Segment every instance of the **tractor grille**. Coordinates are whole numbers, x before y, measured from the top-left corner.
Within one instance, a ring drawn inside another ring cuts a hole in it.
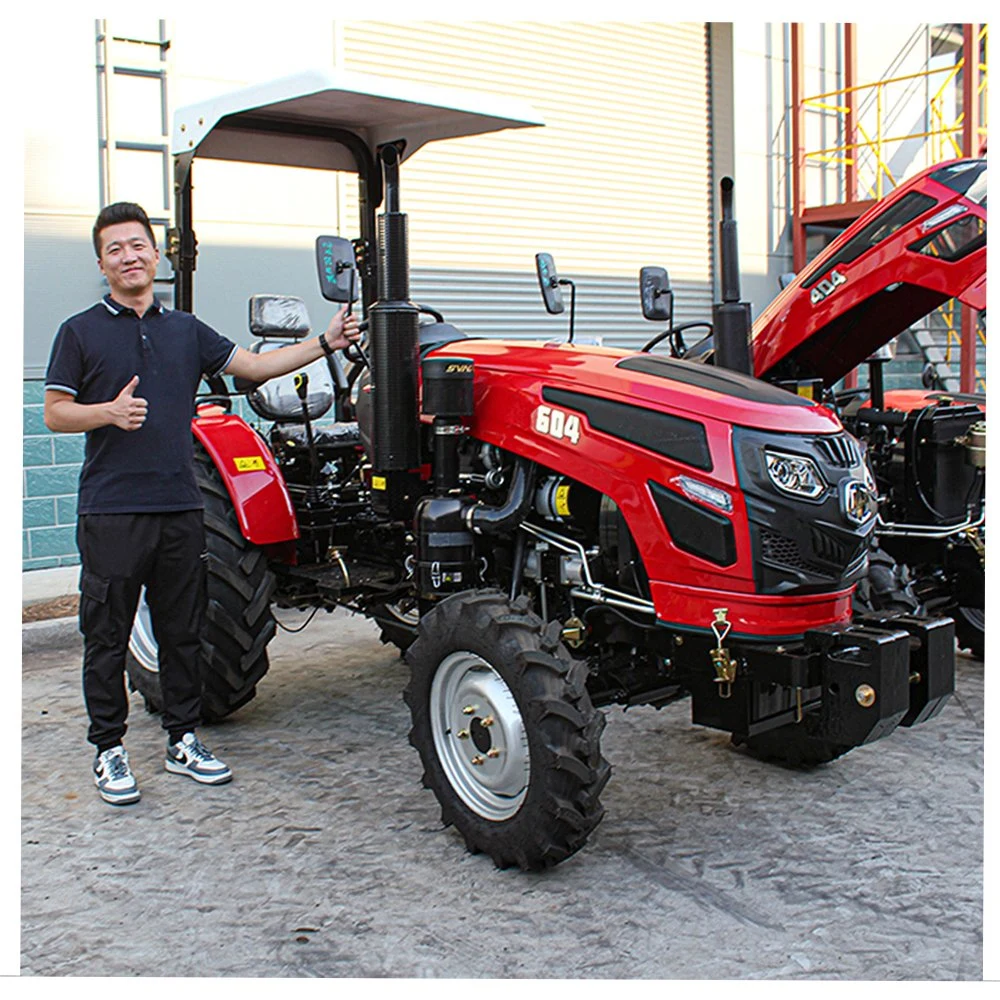
[[[809,567],[808,562],[801,556],[798,545],[795,540],[764,526],[761,530],[761,549],[763,557],[769,561],[793,568],[805,570]]]
[[[856,440],[848,435],[842,435],[818,437],[814,439],[816,448],[829,464],[839,468],[851,468],[861,463],[861,455],[859,446]]]
[[[853,560],[859,548],[857,539],[853,539],[853,544],[848,545],[813,526],[811,530],[811,536],[813,555],[823,562],[832,564],[842,568],[850,564]]]
[[[848,543],[832,536],[812,525],[809,535],[809,551],[804,554],[799,543],[793,538],[781,534],[768,527],[762,527],[760,532],[761,554],[765,560],[789,568],[814,573],[829,573],[832,568],[841,572],[855,561],[864,546],[864,540],[853,539]]]

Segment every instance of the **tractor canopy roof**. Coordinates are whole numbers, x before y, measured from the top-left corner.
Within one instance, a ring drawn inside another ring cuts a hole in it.
[[[837,381],[905,329],[953,297],[979,311],[986,308],[986,159],[963,159],[930,166],[900,186],[856,220],[788,284],[760,315],[752,327],[754,374],[760,378],[809,376],[822,378],[828,385]]]
[[[388,143],[402,143],[402,159],[407,158],[428,142],[513,128],[543,125],[543,120],[524,102],[475,93],[455,91],[339,70],[313,70],[234,90],[175,111],[170,150],[175,157],[189,156],[358,172],[358,156],[336,138],[343,132],[361,141],[373,158],[378,148]]]

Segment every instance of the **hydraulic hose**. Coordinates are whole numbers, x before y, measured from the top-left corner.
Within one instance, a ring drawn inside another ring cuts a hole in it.
[[[475,505],[466,512],[466,523],[473,532],[479,534],[500,534],[516,528],[527,514],[533,500],[537,468],[533,462],[519,457],[516,464],[506,502],[501,507],[492,507],[482,504]]]

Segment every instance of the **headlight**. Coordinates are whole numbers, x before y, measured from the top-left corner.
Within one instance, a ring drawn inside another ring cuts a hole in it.
[[[805,499],[815,499],[825,491],[826,485],[817,467],[809,458],[769,451],[765,451],[765,457],[768,476],[777,489],[786,494]]]
[[[673,480],[689,498],[709,504],[730,514],[733,509],[732,497],[723,489],[706,484],[681,474]]]

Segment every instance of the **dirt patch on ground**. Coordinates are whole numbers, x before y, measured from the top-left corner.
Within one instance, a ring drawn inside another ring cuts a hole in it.
[[[54,599],[25,606],[22,610],[22,623],[34,622],[57,618],[69,617],[77,614],[79,598],[77,594],[73,594]]]

